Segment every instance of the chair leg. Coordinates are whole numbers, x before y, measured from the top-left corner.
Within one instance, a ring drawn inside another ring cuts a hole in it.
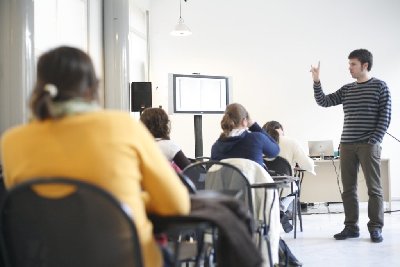
[[[300,194],[301,196],[301,186],[304,175],[304,171],[302,172],[301,172],[299,176],[300,178],[300,182],[298,184],[297,197],[298,195],[298,215],[300,223],[300,231],[303,232],[302,218],[301,207]]]
[[[275,266],[273,264],[272,257],[271,246],[269,238],[265,232],[264,234],[264,238],[266,242],[267,249],[269,260],[270,267],[271,267]]]
[[[204,237],[205,233],[204,230],[200,230],[202,231],[197,231],[197,254],[195,260],[195,267],[199,267],[200,265],[200,260],[203,259],[205,254],[203,254],[204,252]]]
[[[216,264],[218,255],[216,254],[218,254],[217,247],[217,229],[213,227],[212,230],[212,243],[214,256],[213,258],[214,264]]]
[[[174,267],[179,267],[181,264],[179,260],[180,247],[179,242],[180,242],[178,239],[174,241]]]
[[[300,231],[303,232],[302,218],[301,209],[301,205],[300,198],[298,198],[298,204],[297,208],[298,214],[300,225]]]
[[[294,233],[294,239],[296,239],[297,235],[297,201],[298,203],[297,193],[294,194],[295,197],[293,205],[293,209],[292,216],[294,217],[292,217]]]
[[[263,237],[264,238],[262,234],[262,230],[260,228],[258,231],[258,248],[260,252],[262,248]]]

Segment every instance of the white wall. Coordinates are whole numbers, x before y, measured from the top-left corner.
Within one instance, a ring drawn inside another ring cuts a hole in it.
[[[253,118],[261,124],[272,119],[280,121],[285,127],[286,134],[297,138],[306,150],[307,140],[333,139],[336,147],[339,143],[343,118],[342,106],[325,109],[316,105],[313,96],[310,65],[321,61],[321,80],[326,93],[332,92],[344,84],[352,81],[348,71],[348,55],[353,49],[366,48],[373,53],[375,59],[371,74],[387,82],[392,94],[392,122],[388,132],[400,138],[399,124],[400,80],[400,54],[397,50],[400,46],[400,1],[396,0],[377,1],[373,0],[337,0],[325,1],[315,0],[297,1],[283,0],[279,1],[263,0],[242,1],[236,0],[190,0],[182,3],[182,17],[193,32],[192,36],[180,38],[170,36],[169,33],[177,22],[179,15],[179,1],[161,0],[151,0],[150,4],[151,80],[153,84],[153,106],[162,105],[167,108],[168,73],[177,73],[188,74],[195,72],[208,75],[224,75],[233,77],[233,100],[246,106]],[[171,119],[172,123],[172,138],[177,141],[188,156],[194,156],[193,115],[172,115]],[[392,194],[393,198],[400,198],[400,167],[397,163],[400,144],[387,135],[383,143],[383,157],[391,159]],[[220,133],[219,123],[221,115],[203,115],[204,155],[209,155],[211,146]]]

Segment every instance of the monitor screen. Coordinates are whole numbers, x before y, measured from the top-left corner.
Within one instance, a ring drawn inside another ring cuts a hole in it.
[[[334,155],[333,141],[331,140],[323,140],[319,141],[308,141],[309,152],[309,156],[313,158],[318,158],[333,157]]]
[[[176,74],[169,74],[169,114],[178,113],[191,113],[195,114],[212,113],[224,113],[226,107],[231,101],[231,93],[230,78],[225,76],[192,75]]]

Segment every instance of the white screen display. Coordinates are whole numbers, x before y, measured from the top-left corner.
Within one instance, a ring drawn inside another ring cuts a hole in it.
[[[229,90],[229,83],[227,77],[217,76],[189,75],[172,74],[172,85],[170,81],[171,88],[170,93],[170,105],[173,104],[173,113],[224,113],[226,106],[230,103],[229,99],[230,95]]]

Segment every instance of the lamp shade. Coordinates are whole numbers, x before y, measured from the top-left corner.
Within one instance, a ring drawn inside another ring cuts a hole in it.
[[[174,29],[170,34],[174,36],[187,36],[192,34],[191,30],[184,24],[184,20],[180,17],[178,23],[175,27]]]

